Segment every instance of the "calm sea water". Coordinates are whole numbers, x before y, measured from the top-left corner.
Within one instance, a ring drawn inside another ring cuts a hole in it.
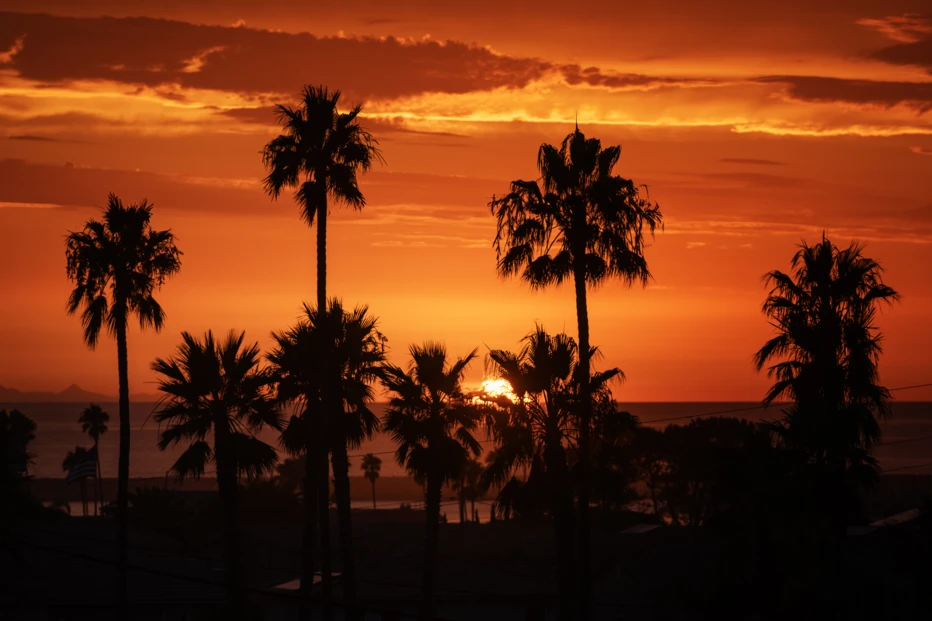
[[[37,455],[29,473],[39,477],[63,477],[61,463],[65,454],[77,445],[90,446],[91,440],[82,434],[76,419],[87,403],[0,403],[0,409],[18,409],[36,421],[38,428],[31,450]],[[885,442],[901,442],[878,448],[877,455],[884,469],[904,468],[932,461],[932,439],[907,442],[900,441],[932,435],[932,402],[902,402],[895,403],[892,418],[883,424]],[[163,477],[184,447],[160,451],[157,446],[158,427],[149,417],[156,405],[151,403],[131,403],[131,477]],[[752,420],[774,419],[780,416],[779,406],[763,410],[753,403],[719,402],[685,402],[667,403],[623,403],[622,408],[638,416],[644,424],[665,425],[664,419],[716,412]],[[100,447],[102,475],[106,478],[117,476],[118,444],[118,408],[116,403],[103,403],[102,407],[111,415],[111,429],[102,437]],[[354,455],[389,452],[395,448],[389,437],[379,435],[356,450],[350,452]],[[399,476],[405,474],[389,454],[383,454],[382,476]],[[263,435],[264,440],[275,446],[276,434],[271,430]],[[356,457],[352,462],[352,474],[358,472],[361,457]],[[905,469],[905,472],[931,472],[932,468]],[[373,407],[377,414],[382,414],[384,405],[378,403]],[[685,424],[689,420],[674,421]]]

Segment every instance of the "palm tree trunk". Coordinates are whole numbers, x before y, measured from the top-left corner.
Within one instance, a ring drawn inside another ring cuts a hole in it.
[[[360,618],[358,612],[354,607],[356,596],[356,581],[352,529],[351,502],[349,471],[349,462],[346,445],[339,441],[334,447],[332,454],[332,459],[339,524],[339,537],[341,560],[341,579],[343,600],[346,606],[345,611],[345,618],[350,619]]]
[[[95,492],[95,515],[99,515],[99,509],[102,508],[103,501],[102,490],[101,473],[99,451],[99,440],[95,440],[94,446],[95,450],[96,471]]]
[[[422,601],[419,614],[425,617],[433,617],[435,613],[435,584],[438,565],[439,527],[442,481],[440,477],[432,473],[427,478],[425,501],[426,517],[425,544],[425,553],[422,577]]]
[[[318,498],[321,582],[321,589],[324,602],[323,607],[323,618],[328,621],[332,615],[332,609],[330,603],[333,597],[330,533],[330,470],[328,460],[328,450],[321,440],[318,444],[315,460],[318,471]],[[327,436],[322,434],[322,438]]]
[[[314,554],[316,542],[318,513],[317,501],[318,499],[317,488],[319,484],[318,469],[316,461],[316,450],[310,439],[305,443],[305,475],[303,489],[304,521],[304,529],[302,539],[301,573],[300,580],[300,591],[305,603],[299,607],[299,617],[304,621],[310,621],[310,608],[308,603],[313,593],[312,589],[315,575],[315,563]]]
[[[321,583],[324,599],[328,601],[332,598],[329,502],[329,479],[328,449],[325,441],[322,441],[317,460],[321,478],[318,487],[318,508],[320,515]],[[318,195],[315,215],[317,220],[317,311],[324,314],[327,309],[327,247],[326,243],[327,231],[327,193],[325,184],[318,183],[320,195]],[[326,406],[333,401],[329,397],[331,387],[325,382],[321,388],[324,417],[330,413]],[[322,348],[320,361],[320,377],[327,377],[328,360],[326,350]],[[326,602],[324,608],[324,618],[329,619],[332,611]],[[327,437],[327,431],[322,420],[322,439]],[[315,175],[316,180],[322,180],[326,175]]]
[[[119,387],[119,449],[116,527],[117,597],[117,620],[122,621],[129,621],[127,582],[127,523],[130,444],[130,410],[128,386],[128,357],[125,312],[117,311],[116,318]],[[118,303],[118,308],[125,305]]]
[[[236,465],[232,455],[228,455],[228,431],[225,421],[215,425],[215,443],[218,489],[224,514],[223,557],[225,584],[229,609],[232,618],[244,617],[244,604],[241,580],[241,572],[238,518]]]
[[[572,482],[558,430],[551,430],[548,434],[544,454],[548,475],[551,498],[551,512],[553,523],[558,569],[559,609],[559,620],[566,621],[573,619],[577,604],[576,597],[576,563],[574,547],[573,501]]]
[[[88,516],[88,503],[87,494],[86,477],[82,477],[81,482],[81,488],[82,506],[83,516],[86,517]]]
[[[578,330],[579,352],[580,399],[579,420],[579,473],[578,506],[579,522],[578,526],[579,572],[579,615],[582,621],[587,621],[591,615],[589,596],[591,588],[589,490],[590,419],[591,415],[590,374],[590,347],[586,279],[586,274],[582,259],[585,255],[583,248],[580,252],[574,252],[574,277]]]
[[[376,510],[377,506],[376,505],[376,498],[375,479],[371,479],[372,496],[373,510]]]

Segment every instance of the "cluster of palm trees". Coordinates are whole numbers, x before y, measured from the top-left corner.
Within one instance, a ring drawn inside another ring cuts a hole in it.
[[[184,332],[176,356],[153,362],[164,398],[155,420],[165,424],[159,447],[188,443],[172,469],[177,476],[200,476],[213,463],[225,509],[224,545],[229,596],[234,611],[242,610],[236,510],[237,478],[270,472],[278,453],[256,436],[265,426],[281,431],[281,448],[304,458],[301,592],[309,598],[318,565],[325,600],[332,598],[329,520],[329,484],[332,473],[338,516],[342,600],[348,611],[357,611],[348,452],[381,428],[397,443],[396,460],[425,483],[426,529],[421,614],[433,615],[441,489],[446,483],[466,488],[467,468],[481,452],[477,431],[485,429],[494,445],[480,486],[502,485],[501,503],[522,486],[540,485],[547,491],[557,550],[561,620],[590,617],[590,513],[593,465],[634,422],[616,409],[609,384],[624,377],[619,369],[593,370],[598,349],[591,344],[588,317],[588,290],[613,278],[628,286],[647,283],[651,276],[643,251],[664,218],[643,188],[614,173],[621,149],[587,137],[577,127],[557,146],[543,144],[537,155],[539,179],[512,181],[509,191],[488,203],[497,223],[497,270],[503,276],[518,275],[534,289],[571,281],[575,289],[577,335],[549,334],[540,325],[523,340],[520,351],[492,350],[488,356],[488,371],[511,384],[511,395],[478,399],[463,388],[463,376],[478,350],[454,359],[439,341],[410,346],[407,366],[389,363],[377,320],[364,305],[350,309],[328,294],[326,225],[331,202],[361,209],[366,203],[356,177],[383,159],[376,140],[359,125],[360,106],[340,112],[340,93],[323,87],[305,87],[299,107],[277,106],[283,132],[264,147],[265,188],[273,199],[292,189],[304,222],[317,228],[317,300],[292,328],[273,333],[274,347],[263,357],[257,344],[246,345],[244,333],[199,338]],[[765,308],[781,332],[757,354],[758,368],[773,360],[778,381],[768,399],[789,394],[798,404],[787,420],[787,442],[805,424],[819,429],[825,410],[853,422],[843,442],[870,450],[871,432],[858,437],[875,408],[883,413],[888,395],[876,385],[877,337],[872,333],[875,303],[896,296],[879,280],[879,266],[862,257],[856,247],[843,252],[826,242],[799,252],[795,277],[773,272],[774,291]],[[125,569],[127,492],[129,469],[129,416],[126,331],[132,316],[145,328],[161,329],[165,315],[153,294],[180,269],[180,255],[171,232],[151,229],[151,204],[125,205],[112,194],[102,220],[93,220],[67,238],[68,274],[76,284],[67,307],[72,314],[80,309],[86,342],[93,348],[103,327],[118,340],[120,452],[117,518],[117,561]],[[379,383],[388,392],[388,407],[382,421],[370,409]],[[117,594],[119,619],[127,619],[125,570]],[[816,452],[829,463],[842,463],[842,455],[827,444]],[[362,467],[373,486],[379,467],[371,460]],[[874,387],[858,393],[845,387],[853,382]],[[843,371],[831,364],[845,359]]]
[[[79,415],[78,422],[82,428],[82,432],[88,434],[94,443],[91,452],[96,466],[94,504],[94,514],[97,515],[99,505],[103,503],[102,486],[99,455],[99,439],[108,430],[109,414],[96,404],[91,404]],[[76,446],[73,451],[68,451],[63,459],[61,466],[63,472],[69,472],[75,467],[88,459],[89,450],[82,446]],[[84,515],[88,515],[88,496],[86,486],[86,477],[81,477],[81,486],[82,508]]]

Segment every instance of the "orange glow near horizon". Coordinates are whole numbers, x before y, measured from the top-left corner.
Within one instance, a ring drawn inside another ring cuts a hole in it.
[[[351,10],[336,3],[304,12],[284,0],[263,3],[134,3],[0,2],[0,327],[0,386],[52,392],[73,383],[97,393],[116,394],[115,346],[106,339],[92,352],[81,341],[80,318],[65,315],[64,235],[97,214],[111,191],[130,203],[146,198],[155,204],[154,226],[173,229],[184,254],[181,272],[157,296],[169,314],[164,332],[130,332],[131,392],[155,393],[150,361],[172,353],[182,331],[245,329],[248,338],[268,348],[271,332],[291,326],[315,290],[314,232],[301,222],[290,193],[273,202],[263,193],[260,150],[277,131],[273,104],[292,104],[305,82],[342,89],[346,104],[362,104],[361,122],[378,140],[387,163],[359,177],[368,204],[360,212],[332,206],[328,235],[328,291],[348,305],[367,303],[388,339],[388,359],[404,365],[409,343],[443,340],[452,356],[498,348],[514,349],[538,321],[549,331],[577,335],[572,287],[531,292],[523,282],[496,275],[495,222],[486,205],[515,179],[535,178],[537,150],[543,142],[558,144],[577,121],[586,134],[623,147],[617,172],[643,185],[664,212],[665,227],[646,251],[653,278],[645,289],[609,282],[589,295],[591,339],[601,352],[599,368],[623,368],[628,380],[614,391],[621,401],[757,400],[770,382],[751,365],[751,355],[772,333],[759,308],[766,295],[760,276],[773,269],[787,270],[797,244],[828,234],[838,244],[863,241],[903,299],[877,319],[884,338],[881,379],[891,387],[932,382],[930,314],[932,249],[932,20],[924,2],[906,0],[893,15],[886,4],[790,1],[778,7],[688,3],[632,6],[597,0],[588,14],[568,15],[556,0],[504,3],[482,0],[437,11],[425,0],[399,4],[362,0]],[[493,395],[508,395],[508,389],[472,364],[465,381]],[[902,399],[932,399],[929,389],[896,394]]]

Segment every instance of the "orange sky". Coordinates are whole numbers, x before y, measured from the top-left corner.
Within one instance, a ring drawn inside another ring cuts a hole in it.
[[[759,277],[772,268],[786,269],[795,244],[826,232],[840,244],[856,237],[888,268],[888,282],[902,293],[903,302],[881,316],[886,352],[880,371],[889,387],[932,381],[932,278],[932,17],[925,2],[789,1],[766,9],[744,2],[590,2],[568,16],[563,2],[470,2],[439,9],[426,0],[393,4],[374,0],[321,7],[296,0],[173,2],[0,1],[0,386],[56,391],[73,382],[89,390],[116,394],[115,346],[107,341],[93,353],[82,344],[79,320],[65,315],[64,235],[82,226],[113,190],[128,202],[146,197],[156,204],[155,225],[174,229],[184,254],[182,271],[160,294],[169,318],[164,333],[130,334],[130,373],[133,392],[154,392],[149,361],[172,352],[181,331],[242,329],[265,345],[270,331],[288,326],[314,292],[314,238],[289,198],[272,203],[262,192],[260,148],[276,133],[269,105],[291,101],[304,83],[324,83],[365,104],[365,124],[381,142],[387,164],[361,179],[369,205],[362,214],[335,208],[331,221],[329,290],[349,304],[369,303],[400,363],[410,342],[438,338],[457,354],[479,347],[511,347],[540,320],[551,331],[576,329],[570,289],[531,293],[520,281],[497,278],[487,202],[513,179],[533,176],[537,146],[566,136],[577,113],[583,132],[624,147],[618,172],[648,186],[666,215],[666,228],[647,252],[655,279],[644,291],[610,283],[593,294],[590,305],[593,339],[605,352],[600,366],[620,366],[629,378],[616,396],[630,401],[759,399],[768,381],[754,372],[750,357],[771,332],[759,309],[766,293]],[[900,398],[932,398],[929,390],[900,393]],[[482,379],[482,364],[475,364],[469,381]]]

